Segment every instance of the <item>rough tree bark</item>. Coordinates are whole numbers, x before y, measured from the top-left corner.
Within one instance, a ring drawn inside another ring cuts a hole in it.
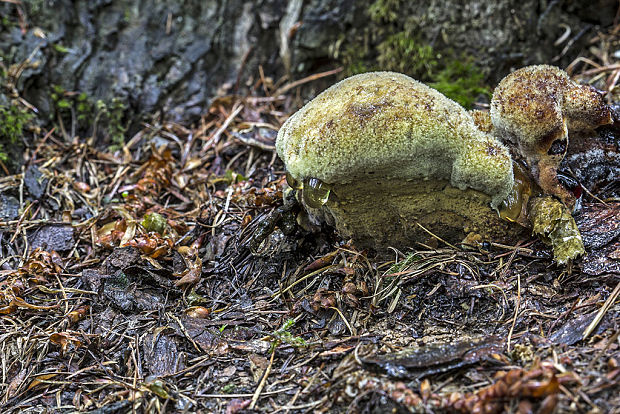
[[[19,94],[44,114],[52,114],[51,85],[61,85],[65,90],[84,92],[90,97],[107,101],[118,97],[128,105],[127,118],[162,110],[168,119],[189,123],[204,112],[216,94],[233,92],[257,75],[260,64],[268,75],[279,76],[288,71],[295,78],[314,71],[338,66],[344,49],[354,47],[364,37],[370,51],[381,39],[368,32],[371,5],[390,7],[398,11],[392,19],[392,26],[406,29],[439,51],[445,48],[462,51],[474,57],[479,66],[487,68],[491,81],[503,75],[513,66],[556,60],[561,66],[574,58],[588,37],[599,27],[611,24],[616,12],[616,1],[598,0],[593,3],[576,0],[502,0],[494,1],[424,0],[413,2],[394,0],[182,0],[22,0],[21,6],[8,2],[0,2],[0,61],[6,69],[29,58],[33,64],[23,72],[16,84]],[[571,35],[559,46],[552,45],[567,29]],[[5,90],[0,104],[9,102]]]

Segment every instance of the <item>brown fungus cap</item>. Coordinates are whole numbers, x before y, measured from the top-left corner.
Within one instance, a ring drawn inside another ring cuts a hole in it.
[[[507,148],[492,136],[477,129],[471,116],[464,108],[435,90],[407,76],[391,72],[371,72],[350,77],[328,88],[287,120],[278,133],[276,148],[289,173],[300,182],[313,177],[327,184],[349,184],[360,180],[397,179],[409,181],[424,179],[447,180],[454,186],[462,190],[470,188],[484,193],[491,197],[491,203],[494,208],[507,196],[513,185],[512,161]]]
[[[581,85],[571,80],[566,72],[556,67],[547,65],[535,65],[521,68],[505,77],[494,90],[490,113],[496,131],[502,139],[512,141],[521,146],[525,152],[532,151],[546,152],[551,147],[554,138],[558,138],[567,132],[588,130],[612,122],[611,112],[598,91],[588,85]]]
[[[494,91],[490,111],[494,134],[501,140],[514,144],[520,156],[528,162],[531,172],[538,183],[546,193],[558,196],[569,208],[575,203],[573,195],[559,184],[556,171],[568,148],[569,134],[576,131],[586,131],[612,122],[611,112],[598,91],[587,85],[581,85],[571,80],[566,72],[556,67],[547,65],[536,65],[522,68],[510,74],[503,79]]]

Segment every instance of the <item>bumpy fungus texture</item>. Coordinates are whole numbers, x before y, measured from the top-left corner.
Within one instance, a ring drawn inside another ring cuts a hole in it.
[[[548,196],[533,198],[530,202],[530,206],[533,229],[533,233],[538,235],[543,241],[552,246],[555,261],[560,264],[565,264],[581,255],[585,253],[582,237],[572,216],[565,206],[560,202],[552,197]]]
[[[488,133],[493,133],[493,125],[491,121],[490,115],[488,111],[476,110],[470,110],[469,112],[472,117],[477,128],[482,131]]]
[[[279,131],[276,146],[278,153],[285,163],[288,171],[297,181],[315,178],[327,184],[345,183],[377,177],[386,177],[405,180],[434,178],[447,180],[460,189],[472,188],[491,195],[495,207],[507,196],[513,184],[511,159],[508,150],[494,138],[477,129],[471,116],[459,105],[435,90],[402,74],[387,72],[373,72],[350,77],[330,87],[289,118]]]
[[[468,232],[486,231],[504,239],[507,233],[506,224],[490,206],[497,207],[511,192],[513,185],[512,161],[508,149],[492,136],[477,128],[471,115],[459,105],[435,90],[402,74],[387,72],[376,72],[353,76],[334,85],[319,95],[287,120],[278,133],[276,148],[287,169],[291,185],[301,191],[303,203],[315,221],[324,220],[333,225],[346,237],[352,237],[358,244],[381,250],[389,246],[404,247],[424,238],[429,230],[450,241],[460,241]]]
[[[545,193],[558,196],[571,210],[575,203],[575,196],[560,185],[557,178],[557,168],[567,152],[569,133],[589,130],[612,122],[611,112],[599,93],[592,87],[577,84],[568,77],[567,73],[556,67],[543,65],[522,68],[505,77],[494,91],[490,111],[494,134],[504,141],[510,142],[516,146],[520,155],[526,160],[533,176]]]

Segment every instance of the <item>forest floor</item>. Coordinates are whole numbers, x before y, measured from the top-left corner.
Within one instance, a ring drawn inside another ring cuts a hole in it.
[[[281,212],[285,171],[273,148],[277,131],[288,115],[302,104],[297,87],[333,72],[279,85],[261,76],[248,95],[218,97],[197,126],[152,122],[115,150],[98,148],[90,138],[71,136],[71,124],[41,131],[24,152],[24,173],[0,177],[1,205],[17,208],[18,216],[0,222],[0,411],[5,413],[54,412],[126,413],[135,412],[390,412],[426,411],[431,412],[620,412],[620,303],[620,202],[612,194],[619,183],[597,183],[585,193],[578,220],[589,255],[566,268],[553,264],[548,247],[533,237],[510,247],[493,243],[471,251],[444,245],[413,247],[384,260],[359,250],[328,228],[313,234],[297,228],[285,235],[271,220]],[[572,67],[610,90],[616,85],[620,68],[605,50],[618,45],[615,31],[592,41],[600,53]],[[618,132],[610,128],[603,133],[608,150],[618,151]]]

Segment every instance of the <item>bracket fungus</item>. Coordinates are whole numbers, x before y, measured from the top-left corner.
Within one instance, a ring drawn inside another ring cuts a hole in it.
[[[528,226],[553,246],[557,263],[566,263],[583,253],[583,245],[570,211],[575,200],[558,182],[556,170],[566,151],[569,132],[590,129],[611,122],[611,112],[595,89],[573,83],[565,72],[550,66],[535,66],[522,69],[506,77],[495,91],[490,113],[466,110],[437,91],[404,75],[391,72],[371,72],[350,77],[325,90],[288,119],[278,133],[276,148],[287,169],[287,181],[294,188],[312,224],[326,223],[335,227],[342,236],[353,239],[358,247],[368,247],[380,253],[390,247],[402,248],[434,238],[452,242],[481,240],[512,241]],[[560,212],[547,219],[546,207]],[[557,196],[562,202],[542,197]]]
[[[556,67],[545,65],[537,65],[522,68],[508,75],[502,80],[494,91],[490,111],[494,134],[505,142],[509,142],[516,146],[517,152],[528,163],[531,174],[545,193],[557,196],[571,210],[575,203],[575,197],[558,182],[557,169],[568,149],[568,141],[570,133],[592,130],[599,126],[612,123],[611,111],[597,90],[587,85],[581,85],[571,80],[566,72]]]
[[[514,182],[512,161],[508,149],[494,137],[477,128],[471,115],[463,108],[437,91],[404,75],[390,72],[376,72],[357,75],[337,83],[320,94],[287,120],[278,133],[276,148],[286,167],[289,184],[301,193],[301,200],[313,223],[326,222],[335,227],[343,236],[352,238],[358,246],[384,251],[390,246],[399,247],[412,246],[414,242],[428,240],[430,232],[449,242],[459,242],[471,232],[502,240],[518,233],[520,229],[499,217],[496,210],[512,191]]]

